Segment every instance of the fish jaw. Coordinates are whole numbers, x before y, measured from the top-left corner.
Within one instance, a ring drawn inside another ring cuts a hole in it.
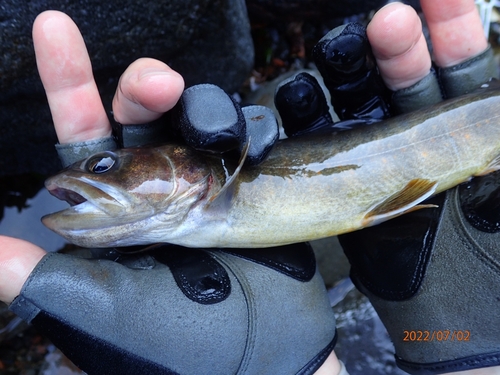
[[[132,211],[132,203],[130,197],[114,188],[81,176],[74,177],[70,176],[57,175],[48,179],[45,184],[48,191],[53,195],[59,199],[67,201],[71,206],[67,209],[47,215],[42,218],[42,222],[50,229],[60,234],[70,228],[87,229],[96,228],[107,224],[108,221],[114,221],[118,218],[126,216],[128,212]],[[134,210],[137,214],[140,210]],[[87,220],[82,218],[87,217]]]
[[[147,223],[155,220],[151,218],[146,218],[137,222],[128,223],[119,225],[109,221],[109,217],[104,219],[101,227],[90,227],[95,223],[95,219],[85,221],[79,220],[80,227],[62,224],[60,222],[66,219],[65,215],[57,217],[60,213],[43,216],[42,221],[47,227],[63,237],[72,244],[82,247],[93,248],[98,248],[120,246],[129,246],[130,239],[134,237],[134,244],[142,245],[151,243],[151,238],[144,235],[144,228],[148,227]]]

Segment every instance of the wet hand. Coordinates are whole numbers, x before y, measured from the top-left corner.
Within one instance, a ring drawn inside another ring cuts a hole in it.
[[[491,305],[499,288],[490,289],[490,285],[498,285],[500,274],[489,270],[498,262],[500,255],[498,245],[498,193],[500,185],[500,173],[494,173],[482,178],[478,178],[435,197],[429,203],[435,203],[439,208],[414,212],[371,228],[339,236],[340,242],[351,264],[351,277],[357,286],[370,300],[384,323],[395,346],[397,365],[405,371],[451,372],[460,370],[464,373],[496,373],[500,370],[498,358],[490,359],[487,354],[496,351],[498,308]],[[497,73],[473,1],[440,1],[422,0],[421,5],[426,17],[433,45],[433,59],[439,71],[445,97],[454,97],[474,90]],[[401,93],[410,92],[404,99],[403,112],[438,102],[443,98],[439,88],[432,90],[432,100],[428,101],[429,86],[423,85],[422,91],[410,90],[430,76],[431,61],[416,13],[411,8],[394,2],[380,10],[367,28],[367,33],[380,74],[387,87],[393,91],[392,100],[402,100]],[[420,327],[427,332],[439,333],[439,324],[468,326],[467,332],[474,332],[477,341],[493,343],[480,349],[462,346],[457,351],[448,346],[440,346],[439,356],[428,339],[407,343],[401,335],[407,327]],[[473,269],[478,278],[469,278],[460,286],[463,275]],[[464,74],[470,74],[473,80],[464,79]],[[483,370],[477,368],[497,365]],[[434,367],[439,360],[439,371]],[[465,314],[462,306],[469,308]],[[472,254],[481,254],[481,259]],[[450,74],[454,70],[461,73]],[[484,263],[483,256],[489,260]]]
[[[420,19],[414,9],[401,3],[391,3],[376,13],[366,30],[360,24],[350,24],[339,27],[326,34],[315,46],[312,53],[318,69],[329,92],[334,110],[342,121],[334,124],[326,106],[326,97],[318,86],[314,87],[315,78],[306,73],[302,73],[283,82],[278,88],[275,99],[287,135],[292,136],[320,129],[343,130],[376,122],[395,114],[411,111],[440,101],[445,97],[457,96],[471,90],[463,81],[475,88],[489,79],[493,67],[488,63],[491,51],[484,36],[478,13],[473,2],[465,0],[457,2],[441,1],[438,8],[428,1],[421,1],[427,18],[434,49],[434,58],[442,83],[438,84],[436,76],[432,71],[432,61],[423,33]],[[483,55],[483,69],[467,69],[467,62],[472,56]],[[441,85],[445,90],[444,94],[440,91]]]

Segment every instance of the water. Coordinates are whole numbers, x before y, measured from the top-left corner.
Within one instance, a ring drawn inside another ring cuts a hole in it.
[[[395,366],[395,362],[393,345],[383,324],[368,299],[356,289],[349,277],[350,266],[337,239],[334,237],[311,242],[315,251],[319,269],[328,288],[328,295],[337,320],[338,340],[335,349],[336,354],[344,363],[350,375],[400,375],[407,374]]]
[[[336,354],[344,363],[350,375],[403,375],[407,373],[396,367],[394,356],[394,347],[385,328],[368,299],[354,288],[349,279],[345,279],[336,287],[329,290],[330,300],[335,299],[339,296],[346,295],[333,307],[337,320],[338,340],[335,350]],[[351,287],[349,292],[345,294],[350,283]]]
[[[29,241],[41,247],[47,251],[56,251],[64,246],[66,242],[63,238],[48,229],[42,224],[40,220],[43,215],[66,208],[68,204],[50,195],[46,189],[41,189],[32,199],[27,199],[26,204],[28,207],[19,211],[17,207],[4,207],[4,217],[0,222],[0,235],[4,235]]]

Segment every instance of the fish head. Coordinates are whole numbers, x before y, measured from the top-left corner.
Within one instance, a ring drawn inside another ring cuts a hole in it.
[[[56,175],[47,179],[45,185],[51,194],[70,203],[70,208],[44,216],[42,220],[45,226],[66,238],[71,242],[84,247],[103,247],[136,244],[140,243],[140,235],[151,226],[159,223],[167,230],[176,226],[193,206],[206,196],[209,189],[211,172],[210,167],[199,153],[186,147],[174,145],[165,145],[160,147],[150,147],[132,148],[101,152],[93,155],[68,167]]]

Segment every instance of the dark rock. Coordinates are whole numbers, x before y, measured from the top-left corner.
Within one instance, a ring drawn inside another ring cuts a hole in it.
[[[92,61],[94,72],[105,106],[109,106],[119,77],[125,68],[139,57],[153,57],[164,61],[182,74],[188,86],[207,82],[216,84],[230,92],[237,90],[248,75],[253,65],[253,47],[244,0],[215,0],[141,1],[131,0],[102,2],[98,0],[41,0],[21,2],[14,0],[3,0],[0,4],[0,115],[0,175],[31,172],[51,173],[59,168],[53,147],[56,139],[44,92],[36,70],[31,33],[32,23],[37,15],[46,9],[56,9],[67,13],[78,25],[84,37]]]

